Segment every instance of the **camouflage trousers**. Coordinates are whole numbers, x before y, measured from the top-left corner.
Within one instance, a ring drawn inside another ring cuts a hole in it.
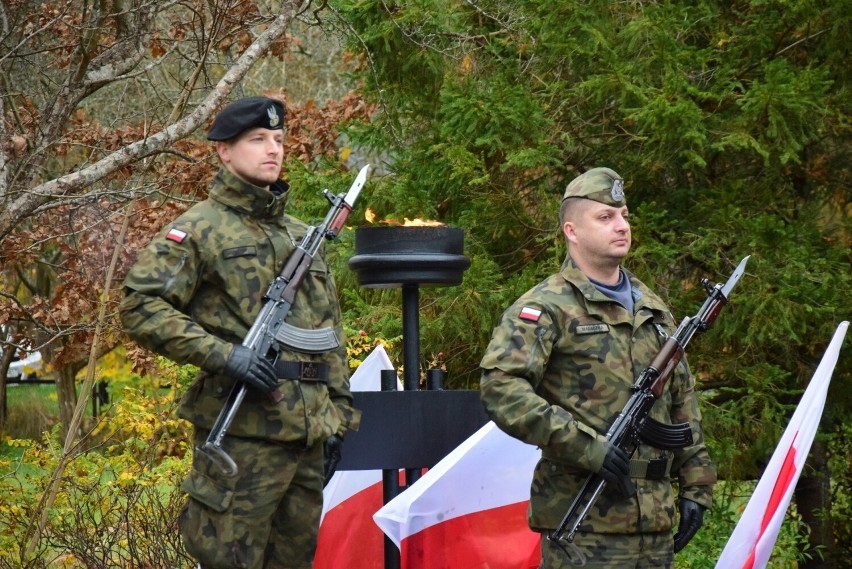
[[[665,532],[638,534],[606,534],[577,532],[573,542],[586,560],[585,569],[673,569],[673,535],[669,531]],[[577,567],[560,547],[543,536],[541,542],[542,562],[539,569],[565,569]]]
[[[235,477],[226,477],[202,454],[194,452],[192,470],[182,486],[189,496],[179,518],[181,536],[186,549],[206,569],[310,569],[315,552],[322,501],[323,456],[321,443],[310,448],[260,440],[225,436],[221,446],[238,465],[239,471]],[[208,433],[197,429],[193,440],[196,446],[203,444]]]

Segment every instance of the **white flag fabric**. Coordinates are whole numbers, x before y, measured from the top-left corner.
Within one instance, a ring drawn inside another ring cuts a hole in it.
[[[381,508],[373,517],[376,523],[401,551],[401,566],[407,569],[434,569],[438,568],[467,569],[525,569],[538,566],[540,557],[540,535],[529,530],[526,521],[526,513],[533,470],[541,451],[501,432],[493,422],[489,422],[444,458],[410,487]]]
[[[831,377],[839,356],[839,351],[849,324],[845,320],[838,327],[819,365],[758,484],[716,565],[716,569],[763,569],[767,564],[779,532],[794,490],[817,430],[824,407]]]
[[[313,565],[314,569],[383,569],[384,538],[382,533],[372,520],[372,515],[383,505],[382,470],[340,471],[335,473],[323,491],[324,501],[320,525],[317,550]],[[365,359],[351,377],[350,386],[351,391],[379,391],[381,387],[381,371],[394,368],[383,346],[377,346]],[[398,389],[402,387],[397,379]]]

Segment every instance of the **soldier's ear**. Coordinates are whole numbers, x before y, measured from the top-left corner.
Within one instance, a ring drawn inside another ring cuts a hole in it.
[[[562,226],[562,230],[564,235],[569,242],[576,243],[577,238],[576,233],[576,227],[574,223],[570,221],[565,221]]]
[[[226,164],[230,161],[230,156],[229,152],[230,146],[226,141],[216,141],[215,148],[217,153],[221,161]]]

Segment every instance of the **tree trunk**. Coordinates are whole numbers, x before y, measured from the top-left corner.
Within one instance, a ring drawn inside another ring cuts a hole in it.
[[[57,393],[59,410],[59,417],[61,425],[61,440],[65,439],[68,427],[72,422],[77,401],[75,378],[78,369],[73,366],[68,366],[57,369],[56,389]]]
[[[795,489],[795,499],[799,513],[810,530],[808,538],[811,551],[821,550],[822,554],[815,554],[813,558],[801,564],[800,569],[832,569],[836,568],[833,528],[830,515],[830,481],[825,444],[817,438],[813,443],[805,468]]]
[[[16,349],[8,344],[4,347],[0,361],[0,432],[2,432],[8,419],[7,388],[7,383],[8,379],[7,374]],[[0,342],[0,346],[4,345]]]

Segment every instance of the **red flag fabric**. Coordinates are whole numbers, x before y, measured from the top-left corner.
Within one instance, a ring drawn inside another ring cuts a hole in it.
[[[402,568],[407,569],[521,569],[538,567],[540,559],[540,536],[527,528],[526,515],[533,469],[540,456],[540,450],[506,435],[491,421],[470,437],[409,488],[375,513],[374,520],[400,549]]]
[[[373,521],[372,516],[383,504],[382,483],[382,470],[365,471],[337,471],[324,490],[324,505],[320,525],[317,550],[313,565],[314,569],[383,569],[383,534]],[[351,375],[350,386],[352,391],[379,391],[381,385],[380,374],[383,369],[395,369],[383,347],[377,346]]]
[[[831,377],[839,356],[839,351],[849,324],[845,320],[838,327],[811,381],[808,386],[740,519],[722,553],[716,565],[716,569],[762,569],[766,567],[782,524],[794,490],[818,427],[823,410]]]

